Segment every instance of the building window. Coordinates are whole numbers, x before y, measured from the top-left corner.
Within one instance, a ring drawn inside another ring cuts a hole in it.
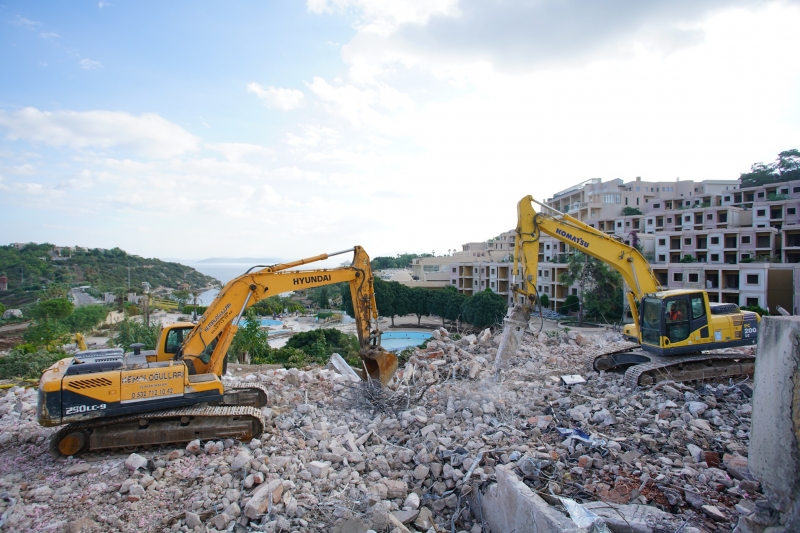
[[[708,219],[706,220],[713,220],[713,214],[707,214],[706,218]]]
[[[573,295],[577,296],[578,294],[578,289],[576,288],[572,288],[572,295]]]
[[[658,257],[658,261],[664,263],[662,262],[666,262],[666,256],[664,255],[659,255]]]
[[[456,285],[456,280],[453,280],[451,281],[452,285]]]
[[[757,212],[757,216],[762,217],[766,216],[766,213],[765,209],[758,209]]]
[[[688,276],[688,281],[691,283],[697,283],[699,280],[699,275],[696,273],[689,273]]]
[[[710,240],[711,244],[714,245],[718,245],[719,243],[719,237],[711,237]]]
[[[714,262],[718,262],[719,260],[719,254],[711,254],[711,261]]]
[[[729,202],[731,199],[731,197],[729,196],[725,196],[724,199],[724,201]]]
[[[608,204],[617,204],[621,203],[621,195],[619,194],[604,194],[603,197],[603,203]]]
[[[423,267],[423,271],[426,272],[439,272],[440,270],[440,265],[424,265]]]
[[[621,222],[617,222],[617,224],[616,224],[618,228],[621,228],[622,227],[622,223]]]
[[[672,223],[672,217],[667,217],[667,223]]]
[[[793,193],[800,193],[800,186],[795,186],[797,187],[793,187]]]
[[[741,239],[741,243],[744,244],[750,244],[751,242],[751,237],[749,236],[742,236]]]
[[[452,268],[452,273],[456,273],[457,269],[456,268]]]
[[[666,244],[666,239],[662,238],[660,238],[658,242],[659,245],[661,246],[665,246]]]
[[[683,280],[683,273],[678,272],[674,272],[676,273],[673,273],[673,281],[678,282],[682,282]]]
[[[764,198],[765,193],[763,192],[758,192],[757,195],[758,198]]]
[[[660,208],[660,204],[653,204],[653,208],[656,209]]]
[[[746,306],[750,307],[751,306],[757,306],[759,305],[759,301],[758,298],[746,298]]]
[[[792,208],[794,207],[790,208],[787,208],[787,215],[795,215],[796,213],[796,208]]]
[[[759,275],[757,274],[747,274],[746,277],[746,283],[750,285],[757,285],[759,282]]]
[[[647,219],[647,223],[648,225],[652,225],[653,223],[653,219]]]
[[[691,245],[692,243],[692,239],[690,238],[684,238],[684,245]]]
[[[783,194],[787,194],[789,193],[789,189],[787,188],[783,188],[785,189],[781,189],[780,193]]]

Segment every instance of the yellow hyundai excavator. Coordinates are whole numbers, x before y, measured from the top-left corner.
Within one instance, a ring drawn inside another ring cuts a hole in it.
[[[688,289],[664,290],[658,282],[648,262],[637,249],[570,216],[538,202],[528,195],[519,202],[514,255],[514,304],[509,308],[497,357],[499,366],[515,353],[530,318],[532,305],[539,300],[537,288],[539,241],[542,234],[555,238],[609,265],[620,273],[626,285],[626,296],[634,323],[623,326],[623,336],[630,343],[609,351],[600,351],[586,356],[595,371],[626,367],[625,384],[632,387],[665,380],[684,381],[714,378],[753,373],[755,357],[739,353],[700,353],[706,350],[756,345],[760,318],[757,313],[742,311],[734,304],[710,302],[706,291]],[[537,213],[534,203],[543,209]],[[517,275],[521,265],[521,277]]]
[[[165,325],[160,333],[156,350],[142,351],[142,345],[133,345],[134,351],[126,354],[120,349],[85,351],[59,361],[43,372],[40,382],[37,410],[39,423],[45,427],[69,424],[54,434],[50,443],[53,453],[68,456],[83,452],[113,448],[166,444],[201,439],[234,438],[248,440],[260,434],[267,425],[259,408],[267,403],[267,389],[260,383],[222,383],[226,354],[246,309],[263,299],[286,292],[344,282],[349,283],[353,304],[364,374],[384,385],[394,376],[397,368],[397,357],[382,348],[370,261],[364,249],[358,246],[344,251],[320,255],[284,264],[254,267],[226,284],[196,324],[182,323]],[[351,265],[332,269],[294,270],[289,269],[352,251],[354,255]]]

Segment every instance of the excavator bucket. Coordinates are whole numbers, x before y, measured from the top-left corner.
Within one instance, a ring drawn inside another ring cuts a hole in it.
[[[368,352],[359,354],[360,355],[369,378],[379,381],[382,386],[386,386],[396,373],[398,365],[398,360],[395,354],[385,350],[380,347],[370,349]]]

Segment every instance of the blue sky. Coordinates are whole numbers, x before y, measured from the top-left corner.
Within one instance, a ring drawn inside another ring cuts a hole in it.
[[[729,179],[786,149],[800,147],[800,7],[793,1],[730,0],[629,2],[426,0],[310,0],[271,2],[5,2],[0,13],[0,242],[32,241],[123,248],[138,255],[166,257],[253,256],[295,258],[362,244],[372,255],[448,250],[513,228],[516,200],[529,193],[541,199],[587,178]]]

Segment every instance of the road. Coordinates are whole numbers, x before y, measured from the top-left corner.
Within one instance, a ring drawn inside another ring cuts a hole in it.
[[[88,294],[78,289],[72,289],[71,294],[73,298],[74,305],[78,307],[95,304],[100,304],[101,302]]]

